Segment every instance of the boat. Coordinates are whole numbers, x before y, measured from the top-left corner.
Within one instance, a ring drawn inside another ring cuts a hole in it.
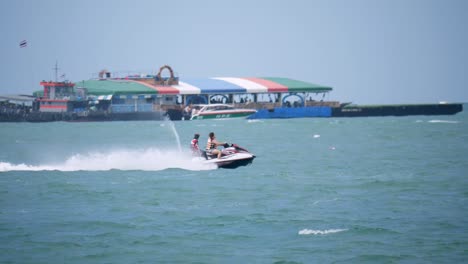
[[[255,109],[235,108],[234,106],[226,104],[202,104],[198,105],[194,105],[192,110],[192,114],[189,120],[213,119],[239,118],[246,118],[251,115],[257,112]]]
[[[217,155],[210,155],[205,151],[201,151],[201,158],[203,163],[207,165],[213,164],[220,168],[226,168],[231,169],[251,164],[256,156],[244,148],[239,146],[236,144],[228,144],[226,143],[221,151],[222,155],[218,160]]]
[[[455,103],[439,102],[440,103],[428,104],[412,104],[390,105],[360,105],[348,104],[338,108],[332,108],[332,117],[361,117],[384,116],[398,116],[421,115],[453,115],[459,112],[463,111],[463,105],[459,103]]]

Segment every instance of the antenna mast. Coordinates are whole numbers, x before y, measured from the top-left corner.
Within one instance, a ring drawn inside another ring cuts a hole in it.
[[[55,67],[53,68],[55,71],[55,82],[58,82],[58,70],[59,70],[58,66],[58,62],[56,61]]]

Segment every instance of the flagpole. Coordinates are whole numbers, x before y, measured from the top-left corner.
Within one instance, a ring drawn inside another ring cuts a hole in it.
[[[29,75],[31,79],[31,87],[27,88],[26,87],[22,87],[22,92],[26,90],[23,89],[26,89],[30,91],[32,89],[34,89],[34,69],[32,55],[31,56],[32,50],[31,52],[29,47],[28,49],[28,40],[25,39],[19,42],[19,44],[20,49],[23,49],[27,50],[22,53],[27,55],[25,56],[29,59],[25,59],[29,62],[26,64],[28,64],[30,73]],[[24,58],[23,56],[23,60],[24,62]]]
[[[31,48],[34,48],[34,46],[31,47],[30,45],[28,48],[28,44],[26,40],[24,42],[24,46],[27,50],[28,58],[29,56],[30,73],[31,83],[31,87],[30,87],[26,89],[30,91],[33,90],[34,92],[35,82],[36,81],[35,78],[34,63],[33,56],[34,50]]]

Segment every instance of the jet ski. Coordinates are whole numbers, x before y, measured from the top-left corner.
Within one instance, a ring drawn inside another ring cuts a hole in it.
[[[201,151],[201,155],[206,159],[202,163],[209,164],[214,164],[218,166],[218,168],[230,168],[230,169],[248,165],[253,162],[253,160],[256,156],[245,149],[235,144],[228,144],[226,143],[221,151],[222,153],[221,157],[218,160],[217,155],[210,155],[205,151]]]

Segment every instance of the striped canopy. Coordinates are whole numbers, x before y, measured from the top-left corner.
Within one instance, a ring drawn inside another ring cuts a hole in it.
[[[191,78],[180,80],[178,85],[163,86],[154,84],[151,79],[116,79],[92,80],[77,82],[75,86],[87,88],[89,94],[94,95],[125,94],[170,94],[174,95],[209,94],[233,94],[256,93],[274,93],[303,92],[318,93],[329,92],[333,88],[286,78],[263,78],[251,77],[247,78],[229,77],[217,77],[215,78]]]

